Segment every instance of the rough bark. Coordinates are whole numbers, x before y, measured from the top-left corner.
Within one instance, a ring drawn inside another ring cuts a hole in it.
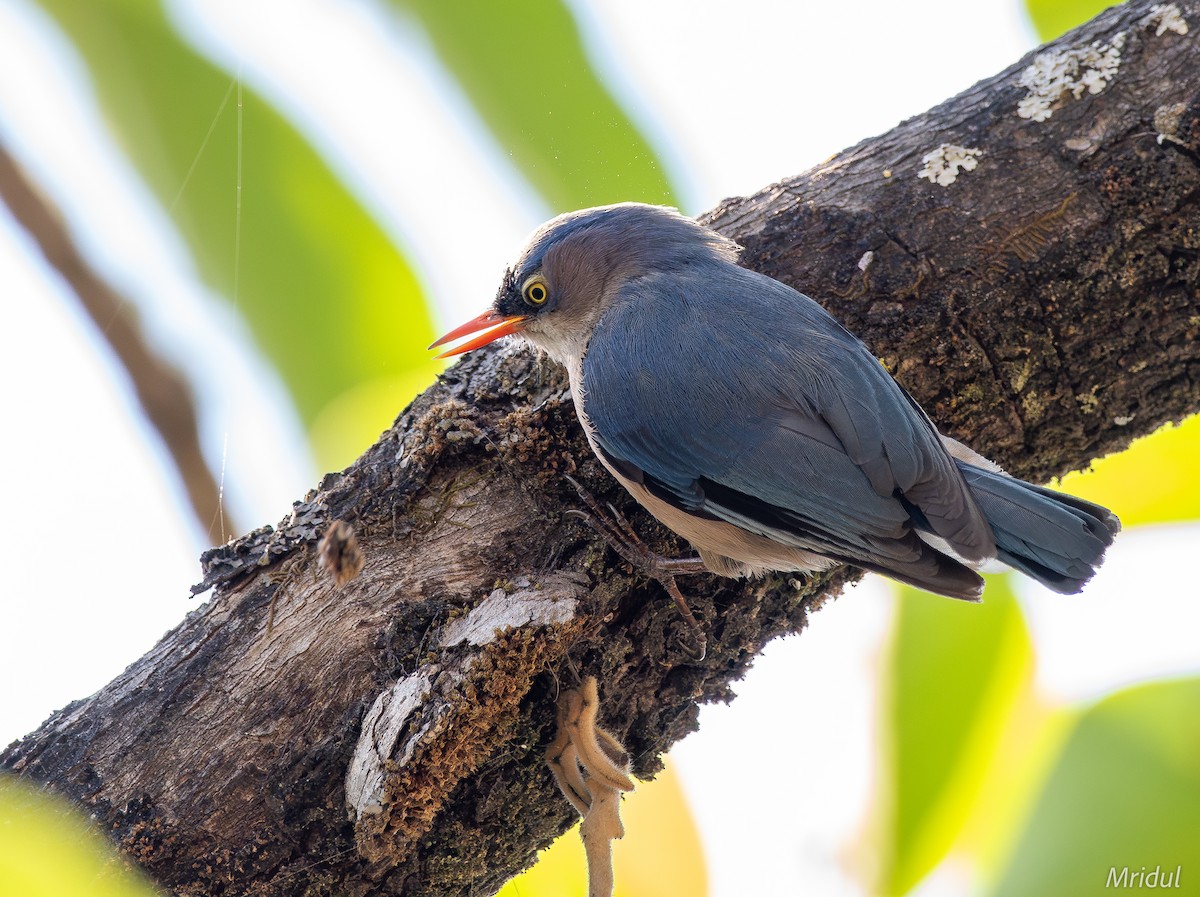
[[[653,774],[661,752],[695,726],[697,701],[722,700],[767,640],[794,630],[854,572],[743,583],[697,575],[683,585],[709,630],[709,655],[699,664],[687,656],[688,631],[657,585],[628,570],[563,510],[577,504],[564,472],[625,509],[654,547],[670,555],[686,550],[616,490],[585,447],[560,370],[520,349],[477,352],[439,379],[348,471],[327,477],[277,529],[265,528],[205,555],[205,583],[215,595],[102,692],[66,708],[2,755],[2,764],[85,803],[121,846],[163,884],[181,894],[487,894],[573,821],[542,762],[559,686],[590,672],[600,677],[604,725],[631,749],[637,775]],[[720,206],[705,219],[747,247],[745,263],[812,294],[868,342],[942,427],[1023,475],[1042,479],[1065,472],[1200,408],[1200,50],[1200,3],[1178,4],[1191,33],[1162,32],[1148,1],[1114,9],[1054,45],[1060,50],[1117,47],[1120,64],[1100,93],[1057,98],[1043,122],[1018,116],[1032,55],[1004,73],[797,178]],[[357,577],[341,588],[317,564],[316,540],[334,518],[352,523],[367,563]],[[944,185],[917,176],[942,143],[977,149],[977,166]]]

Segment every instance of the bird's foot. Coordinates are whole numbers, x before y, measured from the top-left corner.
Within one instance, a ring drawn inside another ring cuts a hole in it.
[[[671,597],[695,634],[698,644],[696,648],[688,647],[688,651],[697,662],[705,658],[707,646],[707,635],[704,628],[695,617],[675,580],[676,575],[705,572],[707,568],[699,557],[664,558],[653,551],[642,541],[626,518],[611,504],[602,505],[580,483],[568,475],[567,480],[571,483],[587,506],[589,511],[572,509],[565,512],[584,521],[603,537],[610,547],[635,568],[659,582]]]
[[[580,688],[564,691],[559,698],[556,737],[546,750],[545,759],[562,793],[584,818],[580,830],[587,857],[590,897],[611,897],[613,891],[612,840],[622,838],[625,832],[619,816],[621,792],[634,790],[634,783],[630,776],[630,759],[620,742],[596,723],[599,702],[597,680],[593,675],[583,680]]]

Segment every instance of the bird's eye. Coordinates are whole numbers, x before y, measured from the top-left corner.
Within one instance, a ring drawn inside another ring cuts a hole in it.
[[[538,277],[534,277],[527,280],[522,289],[522,295],[526,303],[532,306],[540,306],[544,304],[549,297],[548,289],[544,281]]]

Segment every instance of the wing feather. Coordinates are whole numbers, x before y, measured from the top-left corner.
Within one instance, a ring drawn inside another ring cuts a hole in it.
[[[628,283],[597,325],[582,364],[581,398],[597,444],[613,466],[637,473],[663,500],[692,513],[715,517],[786,544],[884,571],[915,563],[929,552],[913,531],[915,520],[935,531],[966,559],[981,559],[995,554],[993,535],[929,419],[862,344],[810,299],[771,279],[730,265],[715,273],[709,268],[646,276]]]

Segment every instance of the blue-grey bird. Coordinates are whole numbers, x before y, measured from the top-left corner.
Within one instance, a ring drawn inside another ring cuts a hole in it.
[[[504,278],[492,308],[433,345],[486,331],[444,355],[467,351],[517,333],[567,367],[579,418],[593,452],[640,504],[696,548],[705,566],[717,575],[738,576],[774,571],[815,571],[846,562],[942,595],[977,601],[984,584],[975,569],[996,559],[1061,593],[1077,592],[1092,576],[1121,525],[1114,515],[1100,506],[1013,478],[982,456],[938,432],[926,414],[863,344],[814,301],[778,281],[738,266],[739,245],[669,208],[627,203],[564,214],[540,227]]]

